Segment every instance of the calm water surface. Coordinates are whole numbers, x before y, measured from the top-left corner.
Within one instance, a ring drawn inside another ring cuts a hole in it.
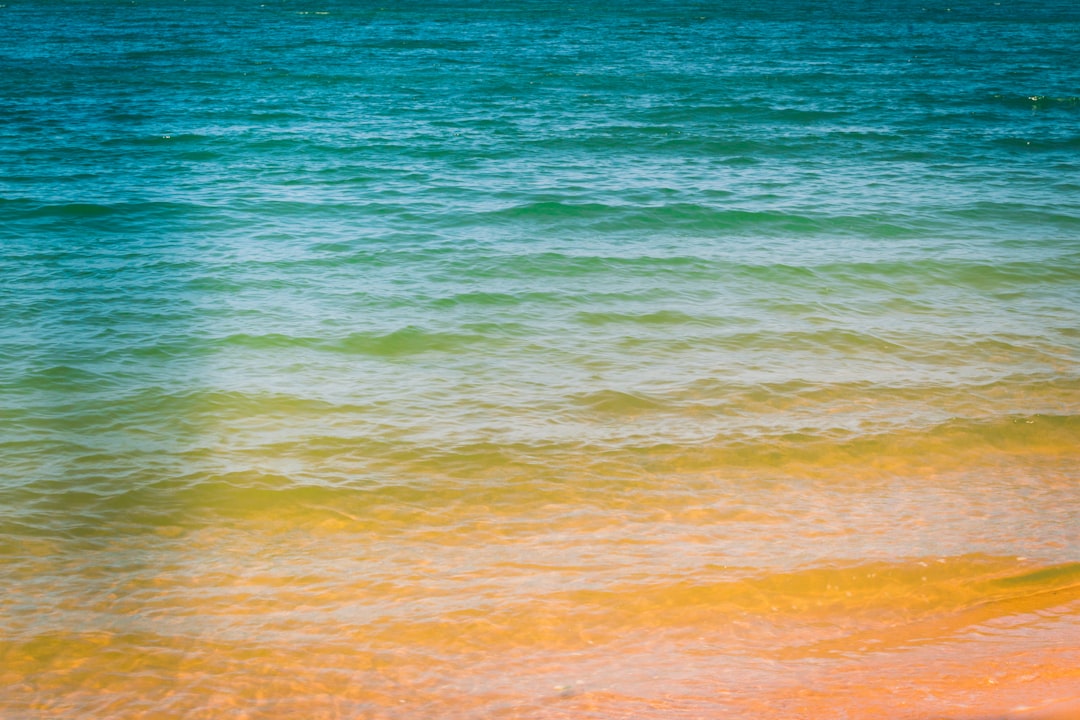
[[[857,3],[476,2],[76,2],[12,0],[0,7],[0,682],[4,718],[480,718],[993,719],[1028,716],[1080,694],[1080,16],[1072,2]]]

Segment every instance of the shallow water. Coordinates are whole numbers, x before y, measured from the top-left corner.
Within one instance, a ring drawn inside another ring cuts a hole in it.
[[[1024,718],[1078,695],[1080,658],[1080,362],[1080,105],[1075,47],[1080,17],[1070,3],[834,6],[772,1],[751,9],[665,4],[436,3],[432,4],[279,3],[10,3],[0,8],[0,428],[0,680],[3,717],[656,718]]]

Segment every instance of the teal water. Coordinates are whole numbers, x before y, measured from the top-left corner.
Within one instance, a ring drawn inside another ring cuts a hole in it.
[[[1075,694],[1080,605],[1080,451],[1080,12],[1068,2],[674,4],[509,2],[14,2],[0,6],[0,634],[0,713],[7,717],[755,717],[981,717],[1043,706]]]

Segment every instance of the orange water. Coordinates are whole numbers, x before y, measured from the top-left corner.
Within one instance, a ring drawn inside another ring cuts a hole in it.
[[[485,483],[445,476],[422,491],[405,486],[343,495],[330,488],[274,489],[264,477],[236,476],[189,498],[196,510],[145,526],[138,517],[113,517],[103,526],[6,542],[1,683],[5,717],[718,718],[1001,718],[1049,712],[1077,695],[1080,679],[1080,565],[1066,560],[1076,543],[1074,454],[1060,446],[1057,454],[990,456],[938,474],[909,460],[904,475],[818,462],[817,478],[785,466],[751,472],[667,471],[570,483],[556,475]],[[209,504],[219,522],[206,523]]]

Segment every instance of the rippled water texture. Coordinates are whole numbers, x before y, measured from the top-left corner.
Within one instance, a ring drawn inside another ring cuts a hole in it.
[[[360,718],[993,720],[1080,716],[1080,62],[1080,12],[1069,2],[675,4],[508,2],[77,2],[10,0],[0,8],[0,706],[3,718]]]

